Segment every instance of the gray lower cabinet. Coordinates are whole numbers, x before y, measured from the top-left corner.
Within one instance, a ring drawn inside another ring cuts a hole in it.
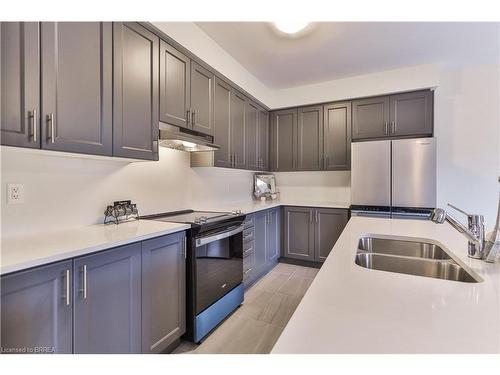
[[[389,126],[390,116],[389,112],[390,108],[390,100],[389,96],[383,96],[358,100],[352,102],[352,140],[364,139],[383,138],[389,136]]]
[[[230,131],[231,125],[231,86],[225,82],[217,78],[215,79],[214,100],[214,142],[221,147],[214,152],[214,165],[220,167],[232,167],[231,141],[231,135]]]
[[[72,287],[72,261],[70,260],[1,277],[1,348],[3,353],[38,353],[72,353],[73,302]]]
[[[314,260],[318,262],[324,262],[342,232],[348,221],[348,210],[344,209],[315,208],[315,251]]]
[[[399,137],[408,136],[432,136],[433,130],[433,92],[428,90],[392,95],[390,98],[390,128],[391,136]]]
[[[213,135],[213,95],[215,75],[211,72],[192,60],[191,65],[191,85],[190,89],[191,97],[190,101],[191,105],[191,116],[190,120],[192,129],[206,134]]]
[[[321,170],[323,162],[323,106],[300,107],[298,110],[297,133],[296,163],[295,170]]]
[[[295,159],[296,149],[297,108],[277,111],[272,113],[271,136],[271,170],[276,171],[289,171],[294,170],[296,163]]]
[[[191,92],[190,94],[191,82],[190,76],[191,72],[190,59],[186,56],[162,40],[160,43],[160,83],[159,87],[160,109],[160,121],[176,126],[185,128],[189,128],[191,115],[190,108]]]
[[[114,89],[113,102],[113,155],[123,157],[151,160],[158,160],[159,104],[158,86],[159,82],[159,38],[139,24],[130,22],[115,22],[113,26]]]
[[[260,211],[254,214],[254,225],[255,231],[254,236],[255,258],[255,262],[254,264],[255,270],[254,274],[259,275],[265,273],[267,261],[267,254],[268,240],[267,238],[269,234],[267,229],[268,215],[267,211]]]
[[[141,353],[141,243],[135,243],[110,250],[104,251],[97,254],[74,259],[74,353]]]
[[[284,257],[311,261],[314,260],[314,210],[308,207],[285,207],[284,210]]]
[[[112,111],[113,69],[113,57],[112,53],[113,33],[112,22],[41,22],[41,130],[40,135],[43,149],[112,156],[113,115]]]
[[[324,149],[324,170],[350,170],[351,146],[351,102],[344,102],[342,103],[333,103],[324,106],[324,128],[323,137],[324,141],[323,145]]]
[[[35,22],[0,22],[0,46],[1,50],[0,77],[0,139],[2,145],[40,148],[39,118],[40,114],[39,100],[40,74],[39,65],[40,59],[39,36],[39,24]]]
[[[272,264],[276,262],[280,256],[281,223],[280,220],[280,208],[275,208],[267,211],[268,220],[267,225],[267,242],[266,261],[268,264]]]
[[[307,261],[322,262],[324,261],[342,232],[348,220],[348,210],[344,209],[318,208],[304,207],[284,207],[284,237],[283,256],[287,258],[298,259]]]
[[[165,350],[185,333],[186,323],[186,315],[185,311],[186,301],[186,262],[185,233],[183,232],[148,240],[142,242],[142,353],[158,353]]]

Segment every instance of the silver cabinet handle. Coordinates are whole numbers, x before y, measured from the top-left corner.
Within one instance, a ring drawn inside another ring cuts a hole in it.
[[[84,299],[87,299],[87,265],[83,265],[81,271],[82,269],[83,279],[83,286],[81,290],[82,294]]]
[[[313,211],[310,211],[310,223],[313,223]]]
[[[396,126],[396,122],[394,121],[393,120],[391,125],[392,129],[392,132],[393,134],[396,133],[397,129]]]
[[[315,212],[315,220],[317,224],[319,220],[319,215],[317,209]]]
[[[65,295],[66,306],[69,306],[71,302],[70,297],[70,271],[69,269],[65,271],[66,285],[66,297]]]
[[[194,127],[196,125],[195,114],[196,116],[196,112],[194,109],[192,112],[191,122]]]
[[[35,109],[33,109],[32,114],[32,120],[33,118],[32,125],[32,132],[33,142],[37,142],[37,129],[38,125],[37,120],[37,110]]]
[[[245,271],[244,270],[244,274],[246,274],[254,269],[252,268],[254,267],[250,268]]]
[[[248,248],[248,249],[244,251],[244,254],[246,254],[253,250],[253,247],[252,247]]]
[[[189,127],[190,121],[190,117],[191,113],[190,109],[187,109],[186,112],[186,126]]]
[[[389,134],[388,125],[389,125],[388,122],[385,122],[384,127],[384,134],[388,135]]]
[[[47,121],[50,122],[50,139],[51,143],[55,143],[55,124],[54,126],[55,120],[54,115],[53,113],[49,113],[51,114],[47,115]]]

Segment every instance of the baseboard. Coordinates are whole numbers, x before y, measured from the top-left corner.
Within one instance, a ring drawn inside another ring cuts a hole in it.
[[[317,269],[321,268],[322,264],[322,263],[297,259],[288,258],[282,257],[280,257],[279,260],[280,263],[284,263],[289,264],[296,265],[313,268],[317,268]]]

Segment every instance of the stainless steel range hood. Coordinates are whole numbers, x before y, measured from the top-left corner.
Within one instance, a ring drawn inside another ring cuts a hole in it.
[[[160,122],[159,127],[159,146],[189,152],[202,152],[219,150],[220,146],[213,144],[213,137],[211,136],[202,134],[188,129],[184,129],[164,123]]]

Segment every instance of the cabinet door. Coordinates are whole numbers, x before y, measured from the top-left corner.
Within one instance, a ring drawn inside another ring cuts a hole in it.
[[[0,137],[2,145],[40,148],[40,125],[39,90],[40,85],[39,62],[40,55],[39,46],[39,24],[35,22],[0,22],[0,46],[1,50],[0,77]]]
[[[324,170],[350,170],[351,146],[351,105],[349,101],[344,103],[333,103],[324,106]]]
[[[423,91],[413,92],[390,96],[390,110],[391,132],[391,136],[411,136],[432,135],[433,131],[433,91]]]
[[[389,123],[390,119],[389,112],[389,96],[378,97],[352,101],[352,137],[354,140],[376,138],[381,138],[389,136]]]
[[[41,134],[42,148],[53,150],[101,155],[112,155],[112,89],[113,85],[112,26],[111,22],[42,22],[41,27]]]
[[[81,258],[74,259],[74,353],[141,353],[141,243],[136,243]]]
[[[268,220],[268,216],[267,211],[260,211],[254,214],[254,228],[255,266],[255,270],[254,274],[259,276],[265,272],[267,260],[268,246],[268,238],[267,240],[268,232],[267,226]]]
[[[215,166],[222,167],[231,167],[232,161],[230,144],[231,138],[230,130],[231,122],[231,88],[227,83],[217,78],[215,79],[214,102],[214,142],[221,147],[214,152],[215,158]]]
[[[314,209],[306,207],[285,207],[284,212],[284,257],[314,261],[314,222],[313,224]]]
[[[273,263],[279,258],[280,254],[280,209],[276,208],[268,211],[267,236],[267,256],[266,261],[269,263]]]
[[[233,91],[231,97],[231,148],[233,156],[233,165],[235,168],[242,169],[246,167],[246,146],[245,142],[246,122],[246,98],[240,93],[236,91]]]
[[[294,170],[295,166],[296,142],[297,113],[297,109],[290,109],[273,112],[272,116],[271,163],[272,161],[271,170],[276,171],[289,171]]]
[[[259,110],[258,129],[258,156],[260,159],[260,165],[259,170],[265,171],[269,169],[269,112],[262,109]]]
[[[3,352],[10,352],[14,353],[25,348],[25,353],[72,353],[72,305],[71,284],[72,260],[41,267],[1,277],[1,344]]]
[[[315,252],[314,259],[315,261],[324,262],[337,240],[340,236],[348,220],[348,212],[344,209],[329,209],[317,208],[315,211]]]
[[[162,352],[185,332],[186,323],[185,318],[186,290],[185,280],[186,263],[185,232],[174,234],[153,239],[142,242],[142,353],[155,353]]]
[[[193,130],[212,135],[213,133],[213,87],[215,78],[214,74],[192,61],[191,66],[191,121]]]
[[[114,156],[151,160],[158,160],[158,148],[159,116],[158,105],[159,99],[158,92],[159,70],[158,66],[159,38],[136,23],[126,23],[116,22],[114,26],[114,71],[113,152]]]
[[[259,170],[261,162],[260,163],[259,146],[259,109],[257,105],[251,101],[247,101],[246,108],[246,149],[247,153],[246,157],[247,161],[247,168],[251,170]]]
[[[173,125],[185,128],[189,128],[190,108],[190,76],[191,70],[189,58],[172,47],[162,40],[160,43],[160,84],[159,88],[160,92],[160,121]]]
[[[323,106],[312,106],[310,107],[302,107],[298,109],[297,138],[297,147],[296,170],[318,170],[322,169],[323,155]]]

